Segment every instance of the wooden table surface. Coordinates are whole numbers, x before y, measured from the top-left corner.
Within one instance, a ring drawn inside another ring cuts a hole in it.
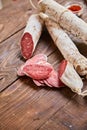
[[[33,83],[32,79],[25,76],[26,77],[21,77],[21,78],[17,76],[17,70],[22,63],[25,62],[21,55],[20,50],[19,43],[25,27],[28,18],[32,13],[36,12],[31,6],[29,3],[29,0],[15,0],[17,1],[8,0],[7,4],[6,2],[4,6],[4,7],[0,12],[0,24],[4,25],[3,29],[0,32],[0,130],[87,130],[87,97],[83,98],[79,96],[74,93],[67,87],[58,89],[56,88],[50,88],[46,86],[44,87],[38,87]],[[58,65],[63,58],[61,54],[54,44],[51,38],[47,32],[43,30],[43,33],[39,41],[35,51],[34,54],[44,53],[48,56],[48,60],[54,67],[56,70],[58,67]],[[77,46],[82,54],[84,54],[87,58],[87,47],[83,44],[78,44]],[[85,7],[84,13],[82,17],[86,22],[87,20],[87,10]],[[65,0],[58,0],[59,3],[64,4],[65,4]],[[87,81],[84,81],[84,87],[86,90],[87,86]],[[37,0],[36,1],[34,0],[34,4],[36,4]]]

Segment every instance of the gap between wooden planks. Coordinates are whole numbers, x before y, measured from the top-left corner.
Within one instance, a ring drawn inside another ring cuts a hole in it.
[[[49,119],[54,116],[56,112],[61,110],[61,108],[65,106],[69,101],[70,103],[72,96],[73,98],[74,93],[70,92],[72,91],[67,88],[57,89],[53,89],[46,87],[42,88],[35,86],[31,79],[26,77],[22,77],[22,78],[17,80],[16,82],[11,85],[1,93],[1,97],[0,99],[1,105],[0,110],[0,114],[1,128],[4,129],[11,129],[9,128],[18,129],[28,129],[28,128],[32,130],[42,128],[41,126],[46,123],[48,119]],[[10,69],[7,70],[11,71],[9,70],[12,69],[20,65],[23,61],[21,58],[19,46],[18,47],[19,40],[23,31],[24,30],[22,30],[9,39],[2,43],[7,46],[7,49],[3,51],[3,48],[2,50],[3,56],[3,60],[5,57],[5,68],[7,69],[9,66],[10,63]],[[55,69],[57,69],[58,65],[58,64],[62,58],[61,54],[60,53],[54,45],[53,42],[49,36],[43,34],[41,38],[34,54],[37,54],[42,52],[42,48],[44,53],[48,55],[48,61],[54,65]],[[7,58],[4,56],[5,52],[7,52],[7,57],[9,57],[9,53],[11,53],[10,51],[14,51],[13,52],[16,50],[19,53],[12,53],[12,56],[10,54],[10,58]],[[13,71],[10,75],[11,78],[14,73],[16,71]],[[10,41],[14,41],[14,45],[12,42]],[[15,58],[18,56],[18,59]],[[4,48],[4,46],[1,47]],[[5,44],[8,43],[10,44]],[[9,47],[9,51],[8,50]],[[18,62],[19,60],[19,64]]]
[[[12,1],[14,0],[9,0],[9,1],[4,7],[1,11],[0,9],[0,24],[3,24],[4,26],[3,30],[0,33],[0,43],[5,40],[11,36],[15,33],[22,29],[24,26],[25,28],[26,23],[28,18],[31,14],[36,13],[36,10],[33,9],[29,2],[29,0],[20,0]],[[83,14],[81,17],[83,18],[81,19],[84,19],[87,23],[87,8],[86,6]],[[58,3],[62,3],[60,4],[65,5],[66,3],[66,1],[64,0],[58,0]],[[34,4],[37,5],[37,0],[33,0]],[[81,2],[84,4],[84,1],[80,0],[78,1]],[[72,0],[70,1],[74,1],[76,0]],[[67,2],[69,1],[70,2],[69,0]]]
[[[31,6],[28,0],[19,0],[15,1],[11,0],[12,1],[9,1],[7,5],[5,5],[1,11],[0,9],[0,24],[4,24],[2,25],[4,26],[2,31],[0,33],[0,43],[5,40],[11,36],[15,33],[22,29],[24,27],[25,27],[27,21],[29,17],[33,12],[34,14],[34,11]]]
[[[67,130],[71,128],[75,130],[79,129],[80,130],[87,128],[87,103],[87,98],[85,99],[78,97],[76,97],[74,93],[73,93],[67,88],[55,89],[48,88],[47,86],[45,87],[37,87],[36,85],[32,84],[32,80],[29,78],[27,78],[25,77],[18,80],[8,88],[4,91],[1,93],[0,102],[0,116],[1,128],[5,130],[5,129],[9,129],[12,128],[13,130],[18,129],[26,130],[25,129],[35,130],[39,129],[44,130],[44,129],[51,130],[56,130],[59,128],[63,128],[61,129]]]
[[[17,70],[22,63],[25,62],[21,55],[20,50],[20,48],[19,44],[23,31],[23,30],[19,32],[14,35],[5,41],[1,44],[0,45],[0,69],[1,67],[0,74],[0,80],[1,78],[0,85],[0,91],[1,91],[7,87],[12,83],[18,78],[17,74]],[[39,42],[34,55],[40,53],[44,53],[48,56],[49,55],[57,49],[53,43],[51,39],[48,34],[48,33],[45,35],[43,34]],[[62,57],[59,51],[57,51],[57,55],[54,55],[57,57],[56,60],[51,57],[50,60],[51,64],[52,63],[58,59],[59,60],[63,59],[62,58]]]
[[[17,66],[22,63],[21,62],[19,63],[20,59],[19,61],[20,54],[20,50],[18,48],[20,47],[15,43],[18,43],[21,38],[22,33],[24,32],[21,33],[20,35],[19,33],[17,34],[21,37],[18,39],[19,36],[16,35],[13,37],[11,38],[12,34],[13,35],[23,28],[25,26],[27,19],[28,18],[30,14],[26,15],[27,10],[30,9],[31,6],[29,5],[29,1],[24,0],[26,1],[20,0],[22,1],[18,0],[20,1],[16,1],[13,5],[13,1],[12,3],[8,4],[8,6],[2,10],[1,9],[0,16],[1,14],[0,20],[1,22],[5,22],[6,28],[4,28],[4,30],[0,33],[0,37],[2,40],[0,41],[2,41],[8,38],[9,36],[9,38],[6,42],[2,42],[0,46],[1,50],[0,51],[1,55],[0,58],[2,63],[1,64],[1,88],[0,86],[1,91],[7,86],[8,86],[13,82],[15,81],[17,77],[16,72]],[[42,51],[43,47],[44,47],[45,50],[46,48],[47,47],[43,46],[41,48],[37,48],[40,50],[38,52],[40,53]],[[14,61],[14,65],[11,63],[13,59],[17,59],[15,60]],[[60,0],[59,2],[63,3],[65,2]],[[50,42],[50,40],[46,41],[44,42]],[[48,50],[50,54],[49,48],[48,46]],[[41,42],[44,44],[44,43],[42,40]],[[12,39],[10,40],[9,40],[10,38]],[[87,54],[85,53],[84,53],[85,55]],[[15,79],[15,80],[12,79],[16,78]],[[32,12],[33,14],[33,9]],[[17,37],[17,42],[16,40]],[[18,19],[19,17],[19,21]],[[3,17],[4,16],[6,17]],[[7,19],[8,18],[10,19]],[[81,48],[82,50],[82,47]]]
[[[74,94],[68,89],[67,88],[57,89],[52,89],[46,86],[47,87],[38,87],[31,82],[33,81],[29,78],[28,78],[25,77],[18,80],[1,93],[0,100],[1,105],[0,106],[0,116],[1,128],[5,130],[5,129],[9,129],[12,128],[13,130],[17,129],[21,129],[23,130],[27,129],[34,130],[38,129],[41,125],[45,122],[57,111],[62,108],[66,104],[70,101]],[[69,93],[68,95],[66,94]]]
[[[80,97],[75,96],[62,108],[60,109],[62,110],[59,110],[46,122],[38,129],[41,130],[57,130],[61,128],[63,130],[86,130],[87,128],[87,98],[84,99]]]
[[[23,62],[23,60],[20,53],[20,49],[18,43],[19,43],[23,32],[22,30],[23,28],[26,24],[28,18],[31,13],[35,13],[34,12],[30,5],[29,6],[29,1],[25,0],[17,0],[19,1],[12,2],[10,1],[7,6],[3,8],[0,12],[0,22],[4,24],[4,28],[2,32],[0,34],[0,40],[3,41],[0,45],[0,65],[1,69],[0,78],[1,79],[0,86],[0,91],[2,91],[11,84],[18,78],[16,70],[19,65]],[[46,49],[43,44],[41,48],[39,48],[38,52],[41,52],[44,46],[44,52]],[[48,48],[48,44],[49,46],[51,45],[47,43],[47,46],[45,42],[45,44]],[[30,12],[26,12],[29,10],[30,8]],[[45,41],[40,41],[44,43]],[[50,49],[48,53],[50,54]],[[46,50],[48,51],[48,50],[50,47]],[[48,42],[47,40],[46,42]]]
[[[23,78],[17,80],[16,82],[11,85],[9,84],[16,80],[17,78],[17,76],[15,68],[20,65],[23,61],[20,54],[20,51],[18,43],[22,33],[23,33],[23,30],[22,30],[10,38],[5,41],[0,45],[2,49],[0,50],[2,54],[1,61],[2,69],[2,73],[4,81],[2,79],[2,87],[4,86],[6,89],[1,93],[0,98],[0,102],[1,104],[0,109],[0,113],[1,129],[11,129],[9,128],[18,129],[24,129],[29,128],[32,130],[38,128],[48,119],[60,108],[64,106],[64,104],[70,100],[72,96],[70,96],[74,93],[70,92],[72,93],[64,100],[63,100],[65,91],[67,94],[67,88],[66,90],[64,89],[62,94],[56,89],[45,88],[41,88],[34,85],[34,84],[30,78],[22,77]],[[53,65],[57,70],[58,64],[62,58],[61,54],[60,53],[54,45],[50,37],[46,35],[46,36],[43,34],[36,49],[35,54],[41,53],[42,52],[49,56],[48,59],[49,62],[54,64]],[[7,83],[9,87],[7,89]],[[5,44],[5,49],[4,47]],[[56,97],[55,95],[56,93]],[[58,98],[58,102],[57,100]],[[48,103],[49,101],[49,105]],[[31,126],[30,124],[31,122]]]
[[[15,68],[20,65],[23,61],[20,52],[18,44],[20,40],[23,30],[20,29],[25,25],[24,21],[22,25],[22,27],[21,25],[17,31],[18,24],[16,24],[16,32],[14,29],[12,24],[12,29],[6,34],[4,38],[3,37],[4,35],[1,36],[5,41],[1,43],[0,48],[0,54],[2,54],[0,57],[0,61],[2,65],[2,76],[4,77],[1,86],[1,90],[5,90],[1,93],[0,98],[0,124],[1,122],[0,129],[7,129],[5,130],[12,128],[13,130],[18,129],[29,129],[33,130],[40,129],[47,129],[51,130],[55,129],[56,130],[61,128],[65,129],[76,128],[73,130],[78,129],[86,129],[87,127],[86,122],[87,124],[86,116],[87,118],[86,111],[86,104],[87,106],[86,100],[80,98],[75,96],[72,101],[71,98],[75,95],[67,88],[57,89],[45,88],[47,87],[42,88],[38,87],[34,84],[30,78],[25,78],[18,79],[17,75],[16,73],[16,69]],[[37,47],[37,51],[34,53],[37,54],[43,51],[41,50],[44,48],[43,52],[49,56],[49,62],[52,63],[54,62],[54,66],[56,70],[58,64],[62,58],[62,57],[59,51],[54,52],[57,49],[53,44],[52,40],[50,38],[48,39],[43,35]],[[84,48],[80,47],[80,51],[87,56],[85,52]],[[17,78],[18,80],[14,83],[13,83]],[[79,124],[78,118],[80,118],[80,122]],[[22,30],[19,33],[18,30]],[[18,13],[20,14],[19,17],[22,13]],[[79,107],[78,109],[78,105],[79,103]],[[12,23],[10,22],[11,23],[7,25],[9,25]],[[12,34],[17,33],[14,35]],[[7,40],[5,40],[6,37]],[[82,115],[82,117],[79,116]],[[13,18],[12,16],[11,19]],[[9,86],[8,88],[6,87]],[[78,111],[79,108],[79,113]]]

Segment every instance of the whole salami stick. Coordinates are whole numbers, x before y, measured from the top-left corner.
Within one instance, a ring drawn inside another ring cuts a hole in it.
[[[31,15],[29,18],[23,34],[23,35],[21,39],[21,44],[20,42],[21,46],[21,51],[22,55],[25,59],[29,59],[32,55],[38,42],[39,38],[40,38],[43,26],[43,22],[41,18],[40,18],[38,14],[33,14],[35,15]]]
[[[73,64],[77,72],[81,75],[87,75],[87,60],[82,54],[81,55],[79,51],[73,42],[69,37],[59,25],[50,19],[49,18],[48,16],[42,13],[40,13],[40,15],[45,21],[46,26],[48,30],[48,31],[50,34],[55,44],[59,49],[66,60]]]
[[[43,12],[48,15],[51,19],[58,23],[61,27],[69,32],[76,37],[79,37],[77,38],[82,39],[82,40],[86,45],[87,43],[87,23],[86,23],[81,19],[74,14],[70,11],[61,5],[56,2],[57,1],[51,0],[40,0],[38,3],[39,6],[42,11]]]

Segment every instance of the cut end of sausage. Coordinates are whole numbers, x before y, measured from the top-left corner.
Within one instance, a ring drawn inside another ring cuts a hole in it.
[[[49,76],[50,77],[45,80],[53,87],[59,88],[65,86],[62,82],[61,80],[60,82],[59,75],[54,69],[51,73],[51,75]]]
[[[83,83],[81,78],[76,71],[71,63],[67,62],[67,63],[66,65],[66,61],[65,59],[61,65],[60,63],[61,67],[60,65],[60,70],[63,70],[63,73],[60,74],[60,77],[59,77],[62,82],[74,92],[78,93],[77,94],[81,93],[81,90],[83,86]]]
[[[60,63],[59,68],[59,72],[58,70],[59,74],[59,77],[61,77],[65,70],[67,64],[67,60],[64,60]]]
[[[26,59],[28,59],[32,56],[34,45],[32,37],[30,33],[26,32],[26,34],[25,32],[21,40],[21,50],[22,56]]]

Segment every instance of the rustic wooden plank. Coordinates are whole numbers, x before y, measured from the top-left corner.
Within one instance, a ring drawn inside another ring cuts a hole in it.
[[[20,50],[19,44],[23,31],[23,30],[19,32],[7,40],[5,41],[1,44],[0,45],[0,91],[1,91],[13,82],[18,78],[17,74],[17,70],[22,63],[25,62],[21,55]],[[47,55],[47,56],[51,54],[51,53],[57,49],[55,45],[53,43],[48,33],[46,32],[44,33],[47,35],[42,35],[40,41],[39,41],[35,51],[35,54],[34,55],[39,53],[43,53]],[[61,56],[60,52],[58,52],[59,56],[57,57],[60,57],[61,60]],[[46,40],[43,40],[44,39]]]
[[[87,128],[87,98],[82,98],[78,96],[78,99],[77,96],[74,96],[74,97],[69,103],[65,104],[65,106],[55,114],[54,114],[52,118],[43,125],[40,129],[40,130],[53,130],[55,127],[55,130],[57,130],[58,127],[60,129],[61,128],[65,130],[86,130]],[[51,126],[51,129],[50,128]]]
[[[0,51],[0,55],[1,53],[0,60],[1,58],[0,62],[2,62],[1,65],[1,75],[0,73],[1,77],[0,75],[1,80],[0,87],[1,85],[0,89],[2,90],[7,86],[13,82],[17,79],[17,75],[16,70],[19,65],[23,59],[19,58],[21,57],[20,55],[19,48],[17,44],[19,39],[22,37],[20,35],[20,38],[19,37],[18,39],[19,35],[16,35],[14,36],[9,40],[9,39],[5,42],[3,42],[0,46],[1,50]],[[40,44],[37,46],[35,54],[40,53],[42,52],[47,54],[48,55],[56,49],[56,48],[53,44],[52,40],[51,39],[47,33],[46,30],[43,34],[41,41],[39,41],[43,44]],[[19,12],[21,12],[21,8],[23,8],[25,11],[26,4],[25,4],[21,1],[22,4],[20,4],[22,5],[18,4],[20,8],[19,7]],[[85,50],[86,53],[86,49],[84,49],[85,47],[82,44],[80,48],[81,51],[84,50]],[[6,10],[4,11],[1,12],[6,14]],[[16,10],[16,4],[14,7],[14,10]],[[12,13],[12,11],[10,15],[12,16],[11,19],[13,18]],[[50,46],[50,42],[51,44],[53,46]],[[14,41],[14,44],[11,43]],[[59,55],[61,54],[58,51]],[[21,34],[22,36],[23,31]],[[82,45],[83,46],[83,50],[82,47]],[[87,54],[85,53],[84,53],[85,55]],[[20,3],[20,1],[18,2]],[[4,47],[5,45],[5,49]],[[59,57],[61,57],[60,55]],[[12,7],[13,9],[13,6]],[[10,9],[9,10],[10,12]],[[17,24],[17,21],[16,22]]]
[[[28,18],[31,14],[33,11],[33,10],[28,0],[19,0],[15,1],[15,2],[11,0],[12,1],[9,1],[7,5],[1,10],[0,11],[0,24],[3,24],[4,25],[3,29],[0,33],[0,42],[1,42],[9,37],[25,26]]]
[[[87,96],[83,98],[83,97],[76,95],[75,96],[73,99],[74,100],[76,100],[74,101],[81,105],[85,107],[86,105],[87,107]],[[84,84],[83,91],[86,90],[87,90],[87,80],[84,79],[83,82],[84,80]]]
[[[22,64],[24,61],[20,53],[19,45],[18,44],[20,40],[23,30],[0,44],[0,64],[1,62],[0,71],[0,80],[1,78],[0,86],[2,93],[0,95],[0,130],[11,130],[9,129],[17,130],[21,130],[19,129],[26,130],[34,130],[38,129],[43,130],[56,130],[60,129],[69,130],[75,129],[73,130],[86,130],[87,128],[87,102],[87,98],[83,99],[73,93],[70,89],[66,88],[56,89],[48,88],[47,86],[42,88],[38,87],[34,84],[30,78],[25,77],[21,78],[16,81],[15,81],[18,77],[17,78],[17,73],[16,71],[20,64]],[[54,67],[57,71],[59,62],[63,59],[60,53],[54,45],[47,32],[44,32],[35,51],[34,55],[42,52],[46,54],[48,56],[48,60]],[[3,39],[4,40],[12,35],[26,25],[22,22],[22,26],[20,26],[17,31],[18,24],[15,30],[13,27],[11,24],[12,28],[16,31],[12,32],[11,30],[7,33]],[[82,54],[84,54],[87,58],[87,53],[86,46],[81,44],[77,45]],[[23,2],[17,6],[22,9],[17,10],[20,12],[20,10],[24,11],[23,13],[26,12],[26,8],[24,8],[24,4],[26,7],[25,1],[20,0]],[[84,89],[86,89],[87,81],[85,81],[84,84]],[[14,11],[16,8],[16,2],[15,4]],[[9,85],[11,85],[6,89],[5,88]],[[62,3],[65,0],[61,0]],[[6,90],[2,91],[4,88]],[[12,18],[11,16],[11,20],[13,21]],[[20,15],[21,13],[19,13],[19,17]],[[11,7],[9,10],[10,11]],[[24,15],[23,18],[25,17]],[[12,9],[13,10],[13,6]]]
[[[70,127],[75,130],[79,129],[77,130],[83,130],[87,129],[87,104],[86,104],[83,106],[76,102],[75,101],[74,99],[73,101],[72,101],[61,111],[57,114],[55,115],[57,116],[53,118],[59,117],[60,117],[60,118],[59,122],[63,124],[64,125],[66,125],[66,127]],[[65,115],[63,116],[60,115]]]
[[[20,53],[20,49],[18,44],[20,40],[21,36],[23,32],[24,31],[21,31],[15,35],[1,44],[0,45],[0,91],[1,91],[7,86],[13,82],[13,81],[17,79],[17,66],[21,64],[22,62],[21,63],[20,58],[21,58]],[[20,62],[19,64],[19,60]]]
[[[31,14],[36,12],[37,11],[33,9],[29,2],[29,0],[20,0],[14,1],[10,0],[7,4],[7,1],[5,7],[1,10],[0,11],[0,24],[3,24],[4,26],[3,30],[0,33],[0,42],[11,36],[13,34],[25,26],[28,18]],[[58,1],[58,0],[57,1],[63,5],[64,5],[68,2],[70,1],[68,0],[69,1],[62,0]],[[86,22],[87,20],[87,13],[83,13],[82,17]],[[38,2],[35,0],[34,0],[34,4],[37,5],[36,3]],[[85,12],[87,11],[87,7],[84,11]],[[82,2],[84,1],[80,0],[80,2]],[[74,0],[73,0],[71,1],[76,1]]]
[[[86,130],[87,128],[87,97],[84,97],[84,98],[76,94],[74,95],[73,95],[71,100],[67,103],[53,115],[52,115],[51,119],[50,117],[48,121],[47,119],[47,123],[46,121],[39,129],[40,130],[56,130],[60,129],[65,130]],[[83,90],[87,90],[87,80],[84,80],[84,86]],[[65,92],[65,98],[67,98],[67,97],[70,92]]]
[[[44,124],[46,125],[44,125],[39,129],[37,130],[70,130],[68,129],[64,126],[63,125],[59,126],[61,125],[57,122],[57,124],[55,121],[49,120]]]
[[[63,107],[64,105],[68,103],[73,95],[73,94],[70,90],[66,88],[56,89],[55,88],[53,89],[46,86],[47,87],[38,87],[35,85],[34,84],[30,78],[27,78],[25,77],[18,80],[1,93],[0,98],[0,126],[1,130],[9,130],[10,128],[14,130],[18,130],[20,129],[25,130],[29,129],[30,130],[35,130],[37,129],[45,122],[57,111]],[[65,97],[66,93],[68,93],[70,94],[66,96],[68,97]]]

